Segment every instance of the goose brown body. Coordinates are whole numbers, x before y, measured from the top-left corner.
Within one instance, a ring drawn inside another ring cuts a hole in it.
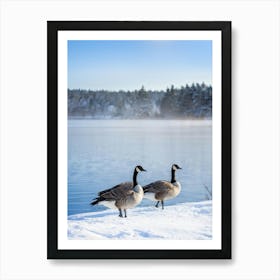
[[[118,216],[123,217],[122,210],[124,213],[126,218],[126,209],[134,208],[136,206],[142,201],[144,194],[142,187],[137,183],[137,174],[142,171],[146,171],[142,166],[136,166],[134,170],[133,178],[133,182],[125,182],[117,185],[111,188],[103,190],[98,193],[98,197],[94,199],[91,203],[91,205],[101,204],[109,208],[118,208],[120,215]]]
[[[182,168],[177,165],[178,164],[173,164],[171,168],[171,180],[170,182],[163,180],[159,180],[151,183],[143,187],[144,193],[144,197],[151,200],[156,201],[156,206],[157,208],[160,201],[162,205],[162,210],[164,207],[164,201],[167,200],[174,198],[179,194],[181,190],[181,186],[179,182],[175,180],[175,171]]]
[[[144,192],[147,193],[149,192],[150,193],[154,194],[154,200],[158,201],[171,199],[177,196],[180,192],[180,188],[171,183],[167,181],[163,181],[159,180],[145,186],[144,188]]]
[[[134,188],[132,182],[126,182],[124,183],[119,185],[107,191],[102,193],[100,196],[100,204],[107,206],[107,205],[111,208],[125,209],[133,208],[134,207],[141,202],[142,199],[144,194],[142,187],[140,185],[136,185]],[[105,202],[107,202],[113,202],[111,207],[109,205],[111,205]]]

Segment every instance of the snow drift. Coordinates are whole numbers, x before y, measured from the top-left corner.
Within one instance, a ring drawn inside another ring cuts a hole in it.
[[[202,240],[207,240],[212,239],[212,201],[202,201],[204,202],[183,203],[170,206],[166,206],[164,210],[153,206],[145,207],[137,207],[133,209],[128,209],[128,218],[122,218],[118,217],[118,211],[114,210],[107,210],[99,212],[95,212],[79,214],[68,216],[68,239],[82,239],[86,240],[95,239],[169,239]]]

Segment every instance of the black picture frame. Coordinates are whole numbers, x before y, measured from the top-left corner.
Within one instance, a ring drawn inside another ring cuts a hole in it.
[[[47,258],[50,259],[231,259],[231,21],[188,21],[184,22],[174,21],[95,21],[47,21],[47,88],[48,96],[47,103],[48,109],[47,126],[48,158],[47,167],[48,171],[47,210]],[[222,166],[221,175],[222,188],[221,197],[221,219],[222,223],[221,230],[221,238],[222,242],[220,250],[204,249],[200,250],[179,250],[175,249],[167,250],[95,250],[64,250],[58,249],[58,108],[58,32],[69,30],[81,31],[86,30],[158,30],[166,31],[185,30],[216,30],[221,31],[222,37],[222,56],[221,63],[222,75],[221,80],[222,98],[221,107],[222,133],[221,146],[222,156],[221,160]]]

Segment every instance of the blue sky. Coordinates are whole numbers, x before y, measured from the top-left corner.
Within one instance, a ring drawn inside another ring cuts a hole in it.
[[[95,89],[116,90],[131,90],[140,89],[143,84],[146,89],[162,89],[164,90],[172,84],[177,87],[187,84],[204,82],[207,84],[212,84],[212,41],[192,41],[188,40],[172,41],[150,41],[131,40],[113,41],[84,41],[80,40],[78,41],[68,41],[68,88],[72,89],[76,88],[97,90]]]

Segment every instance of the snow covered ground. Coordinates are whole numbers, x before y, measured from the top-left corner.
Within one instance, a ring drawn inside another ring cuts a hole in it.
[[[107,210],[99,212],[93,212],[68,216],[68,239],[83,239],[87,240],[92,239],[174,239],[197,240],[212,239],[212,201],[202,201],[204,202],[183,203],[175,205],[166,206],[164,210],[153,206],[143,207],[137,207],[133,209],[128,209],[128,218],[119,218],[117,210]]]

